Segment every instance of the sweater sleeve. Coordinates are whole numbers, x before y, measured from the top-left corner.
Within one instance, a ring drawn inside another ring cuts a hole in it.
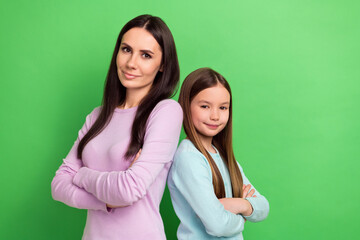
[[[252,214],[249,216],[245,216],[246,219],[251,222],[258,222],[264,220],[268,216],[269,212],[269,204],[267,199],[256,190],[245,175],[242,168],[239,163],[238,163],[243,179],[243,184],[251,184],[251,188],[249,191],[254,188],[255,192],[254,195],[256,195],[256,197],[249,197],[245,199],[248,200],[252,206],[253,210]]]
[[[149,187],[150,187],[160,173],[168,163],[172,161],[178,143],[182,122],[182,110],[179,104],[173,100],[166,100],[159,103],[154,109],[150,115],[147,124],[142,151],[140,156],[129,169],[122,171],[102,172],[83,167],[79,170],[73,180],[74,184],[92,194],[102,201],[112,205],[121,206],[126,206],[131,205],[145,196]]]
[[[244,229],[244,225],[245,221],[243,216],[234,214],[226,210],[215,195],[212,182],[212,177],[210,167],[205,159],[200,153],[190,152],[182,152],[176,155],[168,179],[170,192],[173,192],[170,188],[175,187],[186,201],[204,225],[206,232],[210,235],[218,237],[229,237],[241,233]],[[171,194],[173,202],[178,202],[176,194]]]
[[[52,195],[53,199],[64,203],[72,207],[83,209],[87,209],[100,210],[107,211],[106,204],[97,199],[97,198],[83,189],[80,188],[73,184],[73,179],[78,170],[83,166],[82,162],[77,156],[77,148],[79,143],[82,138],[88,131],[91,126],[92,122],[92,116],[93,112],[86,117],[86,122],[78,133],[78,137],[70,151],[64,160],[62,164],[56,172],[55,176],[52,181],[51,185]]]

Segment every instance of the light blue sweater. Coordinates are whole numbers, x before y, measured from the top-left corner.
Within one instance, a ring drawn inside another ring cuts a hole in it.
[[[212,176],[210,166],[204,155],[201,154],[189,140],[185,139],[181,143],[175,155],[174,162],[170,170],[168,177],[168,185],[171,195],[172,202],[176,213],[181,222],[177,232],[178,239],[194,239],[198,240],[207,239],[243,239],[242,232],[244,229],[245,220],[243,216],[234,214],[224,209],[223,205],[218,200],[214,192],[212,182]],[[249,221],[254,222],[262,221],[267,217],[269,210],[269,204],[265,197],[263,196],[255,189],[255,197],[246,198],[251,204],[253,208],[253,213],[245,218]],[[219,153],[210,153],[221,173],[225,187],[226,197],[231,199],[232,193],[231,182],[227,168]],[[238,165],[242,175],[244,184],[250,184],[243,171],[240,165]]]

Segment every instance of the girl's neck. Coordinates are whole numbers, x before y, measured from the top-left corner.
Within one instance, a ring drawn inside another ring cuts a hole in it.
[[[207,151],[212,153],[216,153],[216,151],[212,144],[212,141],[213,137],[210,137],[199,135],[201,143],[202,143],[204,147]]]

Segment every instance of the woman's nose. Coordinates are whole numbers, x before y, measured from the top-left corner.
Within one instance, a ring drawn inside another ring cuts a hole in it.
[[[127,62],[127,67],[130,68],[135,69],[137,65],[137,61],[136,63],[137,60],[135,55],[133,54],[132,53]]]

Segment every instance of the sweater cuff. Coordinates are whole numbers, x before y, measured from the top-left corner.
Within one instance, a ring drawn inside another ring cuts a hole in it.
[[[86,167],[83,167],[78,170],[78,171],[75,175],[73,179],[73,184],[81,188],[84,188],[82,184],[82,181],[83,177],[86,173],[87,169]]]
[[[254,201],[253,202],[253,197],[246,197],[248,198],[244,198],[251,204],[253,210],[251,214],[252,215],[246,216],[243,217],[245,218],[250,221],[252,221],[250,220],[254,217],[255,213],[255,207],[256,205]]]
[[[84,176],[87,174],[89,169],[85,167],[81,167],[75,175],[73,179],[73,184],[80,188],[84,188],[83,185]],[[112,208],[108,208],[105,203],[97,199],[97,202],[93,204],[96,204],[95,210],[100,210],[108,213],[113,212],[113,210]],[[86,191],[85,188],[84,190]]]
[[[245,216],[246,219],[252,222],[258,222],[263,220],[268,216],[269,210],[269,205],[266,199],[262,196],[257,196],[259,197],[250,197],[245,199],[248,200],[252,206],[253,207],[253,211],[251,215],[249,216]]]

